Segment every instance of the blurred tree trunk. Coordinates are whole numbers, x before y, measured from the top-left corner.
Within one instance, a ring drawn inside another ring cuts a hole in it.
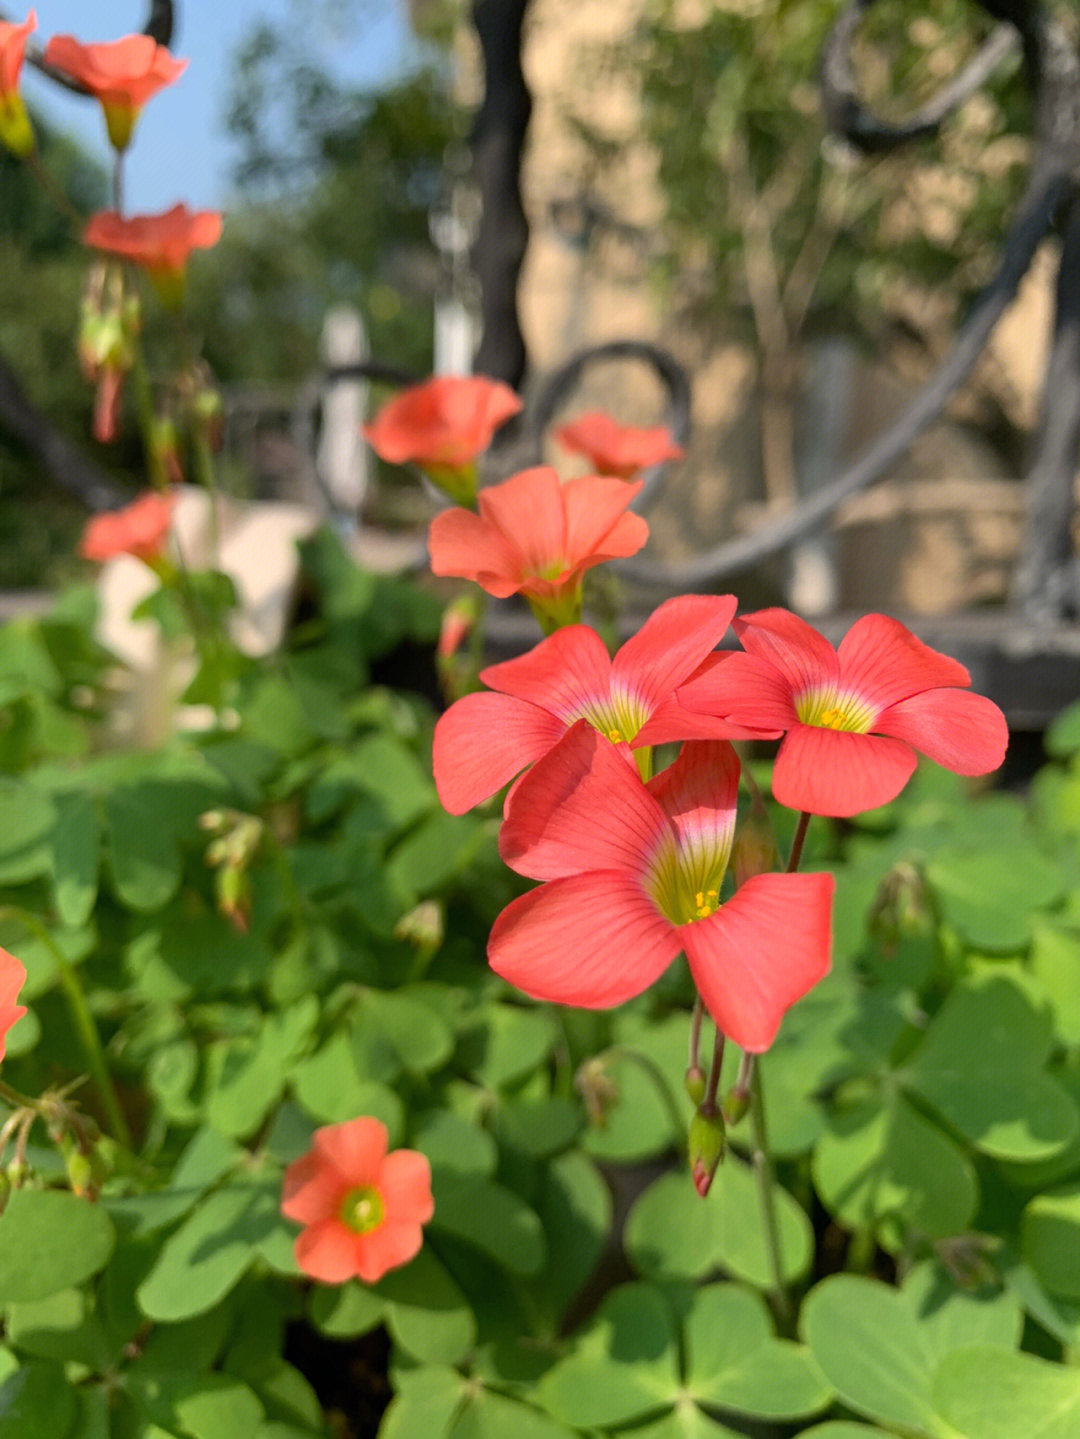
[[[517,309],[517,285],[529,235],[520,192],[520,163],[532,103],[521,66],[522,29],[529,0],[473,0],[472,17],[484,56],[485,94],[470,137],[475,179],[480,192],[482,212],[472,260],[481,288],[481,341],[474,362],[475,370],[519,388],[525,373],[527,357]]]

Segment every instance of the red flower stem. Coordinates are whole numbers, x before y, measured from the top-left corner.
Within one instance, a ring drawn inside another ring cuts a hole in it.
[[[811,816],[809,812],[802,812],[798,820],[786,869],[786,873],[792,873],[797,870],[800,860]]]
[[[700,1067],[700,1037],[704,1011],[704,1005],[700,995],[696,995],[689,1033],[689,1043],[688,1064],[691,1069]]]
[[[721,1030],[717,1027],[714,1043],[714,1048],[711,1066],[705,1095],[701,1107],[702,1112],[709,1114],[715,1114],[718,1108],[717,1103],[717,1095],[719,1086],[725,1042],[725,1037]]]
[[[775,1196],[776,1181],[774,1168],[768,1146],[762,1086],[759,1066],[753,1063],[750,1080],[750,1114],[754,1137],[753,1167],[757,1183],[767,1249],[773,1277],[773,1291],[782,1334],[788,1335],[793,1331],[794,1312],[784,1279]]]

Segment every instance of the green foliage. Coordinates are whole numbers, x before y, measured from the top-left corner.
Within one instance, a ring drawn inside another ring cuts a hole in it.
[[[456,819],[441,812],[428,768],[433,714],[419,696],[372,687],[371,666],[403,640],[433,644],[439,607],[420,591],[357,571],[334,538],[321,533],[303,548],[307,617],[280,653],[226,675],[219,723],[142,754],[104,752],[107,664],[89,638],[94,607],[73,594],[49,618],[0,631],[0,707],[10,719],[0,744],[0,943],[25,961],[29,1015],[10,1032],[2,1079],[17,1092],[52,1093],[88,1072],[75,1093],[88,1120],[81,1145],[31,1129],[0,1223],[0,1431],[127,1439],[128,1434],[286,1439],[331,1433],[320,1399],[286,1357],[286,1333],[323,1345],[387,1342],[392,1393],[382,1439],[577,1439],[596,1432],[650,1439],[723,1439],[766,1421],[818,1439],[1065,1439],[1077,1421],[1076,1369],[1058,1361],[1080,1341],[1080,931],[1076,731],[1063,719],[1028,805],[1009,796],[971,797],[958,779],[925,765],[895,805],[840,828],[815,824],[804,866],[837,873],[834,970],[789,1016],[760,1069],[776,1167],[779,1264],[793,1312],[776,1304],[749,1117],[728,1125],[729,1150],[703,1202],[685,1174],[687,983],[677,967],[646,995],[615,1013],[575,1013],[531,1004],[492,976],[483,953],[492,918],[517,890],[496,854],[497,807]],[[312,1285],[301,1276],[280,1202],[283,1169],[308,1149],[314,1128],[362,1113],[384,1120],[392,1147],[418,1148],[431,1161],[435,1209],[418,1256],[374,1285]],[[116,1131],[72,993],[82,993],[103,1041],[131,1143]],[[223,839],[238,836],[247,908],[231,908],[219,883]],[[418,904],[443,916],[415,940]],[[734,1084],[738,1055],[727,1055],[720,1092]]]

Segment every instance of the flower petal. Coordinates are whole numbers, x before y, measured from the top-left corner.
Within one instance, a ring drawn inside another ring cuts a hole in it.
[[[431,567],[436,575],[458,577],[473,580],[494,596],[504,598],[518,591],[523,560],[514,545],[497,529],[472,512],[461,508],[451,508],[436,515],[429,526],[428,545]]]
[[[688,678],[720,641],[729,626],[737,608],[735,596],[684,595],[676,597],[661,604],[634,635],[617,652],[611,666],[613,683],[628,688],[641,698],[650,712],[672,697],[677,684]]]
[[[431,1189],[431,1167],[426,1155],[416,1151],[404,1149],[392,1151],[386,1156],[379,1174],[378,1187],[383,1199],[388,1222],[418,1224],[426,1223],[432,1216],[434,1205]]]
[[[386,1125],[371,1116],[361,1116],[352,1120],[316,1129],[313,1140],[314,1149],[324,1160],[333,1165],[350,1186],[375,1185],[387,1149],[388,1135]]]
[[[540,880],[601,869],[639,874],[668,829],[662,810],[641,782],[636,769],[611,743],[582,719],[521,780],[508,800],[506,816],[498,841],[502,860],[520,873]]]
[[[676,697],[679,704],[694,712],[722,717],[762,738],[775,738],[799,721],[792,698],[792,688],[787,678],[770,662],[745,653],[724,651],[714,655],[709,655],[688,682],[677,688]]]
[[[343,1283],[358,1274],[357,1236],[336,1218],[328,1218],[311,1225],[297,1237],[294,1249],[297,1264],[306,1275],[325,1283]]]
[[[561,628],[523,655],[481,670],[479,678],[491,689],[526,700],[561,717],[566,725],[579,717],[586,703],[607,699],[610,691],[611,661],[602,639],[588,626],[579,624]]]
[[[648,788],[679,835],[680,848],[707,852],[714,857],[721,872],[725,868],[734,830],[740,763],[730,743],[722,741],[692,741],[684,744],[675,762],[649,782]]]
[[[650,718],[641,726],[633,740],[633,748],[692,740],[713,740],[776,739],[781,731],[774,728],[763,731],[752,726],[737,724],[730,719],[693,711],[684,707],[674,698],[659,705]]]
[[[482,522],[495,528],[515,547],[521,557],[518,577],[541,574],[558,561],[565,562],[568,557],[566,516],[561,485],[554,468],[539,466],[517,473],[502,483],[479,490],[478,505]]]
[[[681,948],[676,930],[653,905],[633,876],[610,871],[576,875],[547,883],[512,902],[497,918],[487,945],[490,966],[513,985],[535,998],[586,1008],[608,1008],[642,993],[667,967]]]
[[[1007,723],[1000,709],[990,700],[969,690],[935,689],[909,698],[885,710],[875,723],[875,731],[905,741],[937,763],[954,772],[964,775],[982,775],[996,770],[1004,760],[1009,738]]]
[[[856,621],[840,644],[838,652],[843,686],[855,690],[860,698],[880,710],[912,695],[940,687],[956,688],[970,686],[970,675],[962,664],[926,645],[897,620],[881,614],[868,614]]]
[[[845,817],[886,804],[898,795],[916,768],[917,758],[911,747],[898,739],[799,725],[791,729],[780,746],[773,774],[772,789],[775,800],[790,808],[820,815]]]
[[[455,702],[440,718],[435,727],[433,746],[433,768],[436,787],[443,806],[452,814],[462,814],[492,795],[524,768],[552,748],[565,732],[565,725],[547,710],[508,695],[487,692],[470,694]]]
[[[681,927],[679,932],[700,997],[721,1031],[746,1051],[762,1052],[772,1043],[784,1013],[829,971],[831,946],[831,905],[835,882],[830,874],[767,874],[749,879],[713,916]]]
[[[287,1166],[283,1178],[281,1212],[289,1218],[307,1225],[328,1217],[336,1216],[339,1204],[348,1186],[340,1171],[315,1151],[309,1151]]]
[[[565,507],[567,552],[576,566],[587,558],[597,559],[632,555],[642,547],[648,538],[648,525],[640,516],[625,513],[642,488],[643,481],[631,482],[605,476],[583,476],[568,481],[563,487],[563,499]]]
[[[831,644],[817,631],[799,617],[781,608],[769,608],[735,619],[734,628],[747,652],[774,665],[786,678],[794,694],[835,683],[840,673],[839,659]]]
[[[414,1258],[422,1246],[423,1236],[420,1223],[398,1223],[388,1219],[379,1227],[357,1237],[355,1273],[365,1283],[376,1283],[390,1270],[404,1265]]]

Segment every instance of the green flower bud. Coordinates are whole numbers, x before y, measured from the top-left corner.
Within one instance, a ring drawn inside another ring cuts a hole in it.
[[[693,1064],[685,1071],[684,1084],[688,1097],[695,1106],[700,1106],[704,1098],[706,1089],[706,1076],[700,1065]]]
[[[732,1127],[738,1124],[747,1113],[750,1102],[750,1094],[746,1088],[736,1084],[729,1091],[724,1103],[723,1110],[727,1124]]]
[[[706,1197],[725,1150],[725,1130],[723,1118],[718,1111],[700,1108],[691,1121],[688,1138],[688,1155],[693,1183],[700,1197]]]

